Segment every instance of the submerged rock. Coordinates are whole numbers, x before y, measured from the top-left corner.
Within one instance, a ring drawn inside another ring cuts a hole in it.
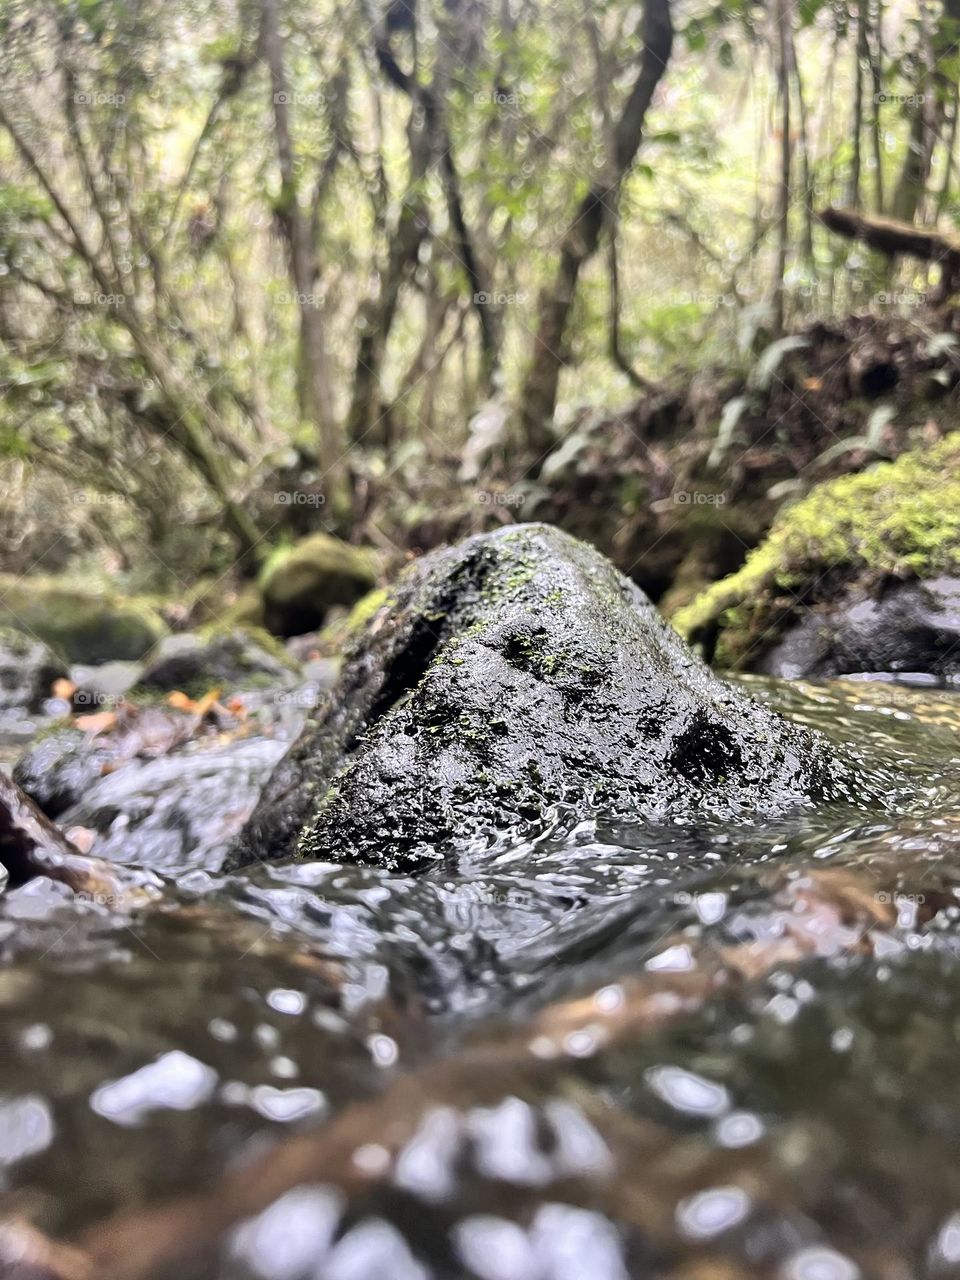
[[[532,524],[478,536],[413,564],[345,660],[339,682],[273,776],[233,855],[233,863],[289,855],[408,868],[499,833],[533,833],[550,823],[557,806],[630,818],[705,820],[779,812],[813,798],[851,795],[852,770],[839,764],[821,739],[781,719],[713,676],[657,614],[643,593],[596,551],[550,526]]]
[[[35,712],[50,694],[54,681],[67,675],[66,665],[47,645],[23,632],[0,626],[0,710],[22,707]]]

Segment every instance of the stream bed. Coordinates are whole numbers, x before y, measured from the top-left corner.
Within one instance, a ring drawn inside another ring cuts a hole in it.
[[[751,695],[861,754],[874,776],[890,775],[891,809],[874,813],[837,805],[751,826],[615,824],[557,813],[552,830],[526,843],[485,848],[450,870],[407,876],[364,868],[300,862],[219,874],[219,856],[281,748],[268,737],[128,766],[107,778],[69,821],[103,829],[94,853],[157,871],[165,887],[159,902],[133,911],[39,878],[0,896],[0,1225],[0,1275],[318,1280],[736,1280],[841,1280],[960,1276],[960,700],[948,690],[850,679],[823,686],[744,679]],[[127,840],[115,819],[139,814]],[[178,775],[195,789],[179,804]]]

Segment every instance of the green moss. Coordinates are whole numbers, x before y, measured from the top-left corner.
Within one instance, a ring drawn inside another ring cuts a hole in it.
[[[264,619],[269,629],[283,635],[300,634],[323,625],[331,608],[352,605],[366,595],[376,584],[378,558],[372,551],[345,543],[325,533],[314,533],[294,545],[277,549],[268,558],[261,571],[258,582],[264,605]]]
[[[0,625],[12,627],[41,639],[70,662],[98,663],[110,660],[136,660],[142,658],[167,631],[165,623],[149,602],[110,593],[85,590],[71,582],[59,579],[0,575]]]
[[[319,633],[317,639],[317,651],[328,657],[337,655],[363,632],[379,611],[393,599],[392,594],[388,588],[376,588],[360,598],[347,614],[326,625]]]
[[[750,554],[741,569],[711,586],[672,618],[677,631],[694,641],[714,630],[719,632],[716,659],[724,664],[739,665],[758,630],[773,631],[795,611],[799,598],[808,606],[841,581],[868,575],[925,578],[960,568],[960,433],[953,433],[929,450],[907,452],[893,462],[824,483],[779,516],[765,541]]]
[[[197,633],[206,643],[241,632],[254,644],[292,671],[297,671],[298,667],[282,642],[261,626],[249,624],[228,624],[220,621],[209,624],[198,629]]]

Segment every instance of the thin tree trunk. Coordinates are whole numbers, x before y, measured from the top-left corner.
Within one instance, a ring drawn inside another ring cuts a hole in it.
[[[791,145],[790,136],[791,120],[788,66],[788,39],[787,24],[789,20],[787,0],[776,0],[776,17],[778,61],[777,71],[780,106],[780,122],[781,140],[777,216],[778,236],[773,291],[773,329],[776,334],[783,332],[785,307],[784,286],[788,249],[789,217],[791,186]]]
[[[622,182],[641,144],[644,119],[672,52],[673,30],[669,0],[646,0],[642,25],[644,46],[639,71],[617,125],[608,162],[608,175],[603,182],[593,185],[581,202],[560,246],[560,260],[553,283],[542,291],[532,360],[522,395],[519,416],[525,442],[538,453],[547,450],[553,441],[551,426],[556,405],[564,344],[581,268],[596,251],[604,224],[614,211]]]
[[[168,356],[144,328],[129,298],[114,308],[115,318],[127,331],[148,372],[154,377],[173,414],[174,428],[169,435],[209,485],[221,503],[225,520],[242,554],[256,558],[261,536],[255,521],[243,507],[233,499],[228,476],[220,455],[211,445],[208,418],[211,411],[181,380]],[[4,112],[0,102],[0,123],[8,132],[23,162],[49,197],[58,216],[66,228],[71,246],[84,263],[101,293],[122,296],[121,285],[85,238],[79,221],[27,142]]]
[[[343,443],[336,423],[329,377],[323,314],[316,293],[318,270],[309,217],[299,204],[290,125],[290,97],[285,70],[284,49],[275,0],[261,0],[261,49],[270,74],[276,144],[282,187],[276,211],[287,235],[291,277],[295,292],[300,324],[298,372],[298,387],[301,417],[317,426],[317,461],[329,485],[335,488],[342,470]]]
[[[882,215],[884,207],[884,195],[881,130],[882,70],[883,47],[882,38],[882,3],[877,0],[872,9],[870,61],[871,80],[874,100],[874,108],[871,125],[871,133],[874,167],[874,212]]]
[[[851,127],[852,154],[850,176],[850,183],[847,201],[851,208],[858,210],[861,206],[861,184],[863,129],[863,96],[864,88],[863,79],[864,63],[868,53],[866,0],[859,0],[857,7],[856,33],[854,43],[854,88],[853,117]]]

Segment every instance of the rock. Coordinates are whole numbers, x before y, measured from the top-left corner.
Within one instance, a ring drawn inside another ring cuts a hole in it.
[[[44,643],[21,631],[3,627],[0,631],[0,710],[22,707],[37,712],[45,699],[51,696],[51,687],[56,679],[67,676],[66,664]]]
[[[960,673],[960,577],[940,576],[926,583],[895,583],[877,598],[850,589],[834,602],[810,611],[797,625],[789,629],[756,666],[761,673],[787,678],[828,678],[851,673],[923,673],[947,679]]]
[[[81,854],[8,776],[0,772],[0,863],[7,871],[11,885],[21,884],[39,875],[65,884],[74,891],[106,904],[116,904],[122,900],[130,900],[130,891],[139,886],[146,887],[154,882],[154,877],[125,872],[97,859]]]
[[[96,664],[115,659],[137,660],[145,655],[166,632],[165,624],[154,608],[143,602],[102,593],[84,591],[54,579],[28,578],[0,574],[0,625],[25,632],[49,645],[70,662]]]
[[[960,575],[960,432],[954,432],[931,447],[918,448],[859,473],[825,482],[780,514],[766,539],[750,554],[741,569],[709,587],[673,617],[674,626],[720,667],[824,675],[846,672],[915,671],[950,674],[957,624],[956,578]]]
[[[264,632],[238,628],[230,631],[208,633],[198,632],[173,635],[164,638],[150,655],[137,689],[166,692],[180,690],[193,697],[200,697],[212,689],[233,690],[263,685],[289,683],[296,677],[296,664],[273,638]]]
[[[262,787],[287,744],[267,736],[197,743],[153,759],[131,759],[115,770],[92,779],[73,806],[57,815],[63,829],[81,828],[90,834],[92,852],[102,858],[169,874],[189,869],[217,870],[239,831],[250,816]]]
[[[121,702],[116,713],[117,723],[111,731],[94,734],[72,725],[61,726],[35,740],[18,760],[13,770],[13,779],[40,807],[48,817],[56,817],[78,801],[103,776],[136,757],[150,758],[162,755],[191,739],[197,731],[197,716],[173,708],[150,706],[140,709]]]
[[[837,762],[821,739],[785,721],[714,677],[659,617],[642,592],[593,549],[548,525],[511,526],[429,555],[411,567],[344,661],[339,683],[272,777],[231,861],[291,855],[408,868],[502,833],[533,834],[550,823],[558,805],[577,812],[650,819],[729,819],[781,812],[811,799],[854,795],[851,770]]]
[[[323,533],[314,533],[291,548],[278,551],[265,565],[260,578],[265,624],[269,631],[284,636],[304,633],[322,625],[329,609],[337,605],[351,605],[375,586],[377,561],[371,551],[349,545]]]

